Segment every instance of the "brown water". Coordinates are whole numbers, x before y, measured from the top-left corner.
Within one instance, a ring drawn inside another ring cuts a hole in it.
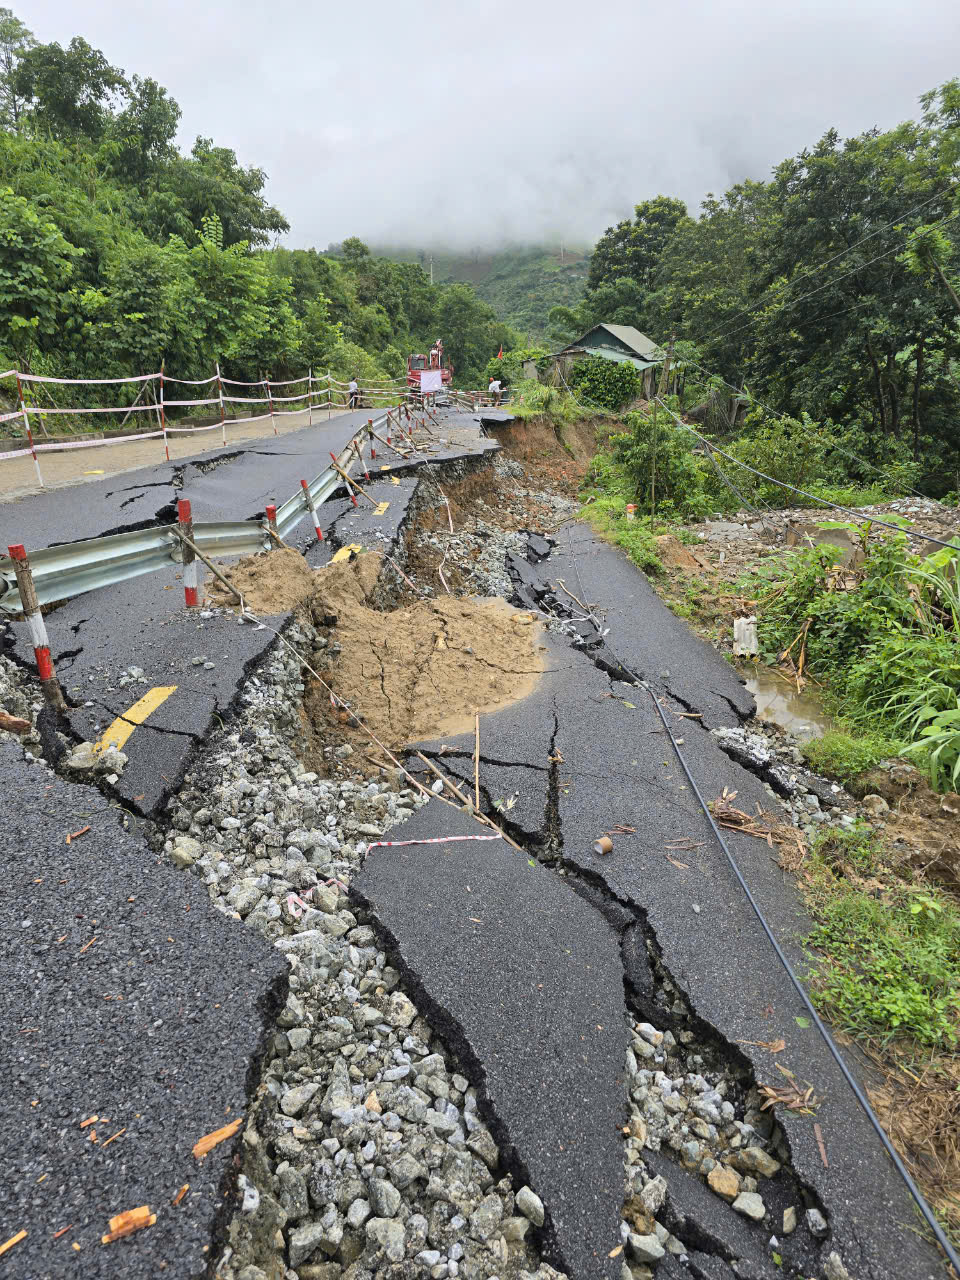
[[[748,689],[756,701],[758,718],[777,725],[805,741],[824,733],[832,727],[832,723],[815,693],[806,691],[798,694],[794,685],[767,668],[752,665],[741,669]]]

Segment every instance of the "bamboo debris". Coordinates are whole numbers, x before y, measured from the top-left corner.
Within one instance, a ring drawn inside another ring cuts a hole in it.
[[[202,1137],[193,1147],[193,1154],[195,1158],[200,1159],[221,1143],[232,1137],[239,1129],[243,1122],[242,1114],[228,1124]]]
[[[109,1220],[110,1232],[101,1237],[102,1244],[112,1243],[137,1231],[155,1224],[157,1215],[151,1212],[149,1206],[145,1205],[132,1210],[122,1212]]]
[[[27,1236],[27,1230],[21,1230],[2,1244],[0,1244],[0,1255],[2,1255],[12,1248]]]

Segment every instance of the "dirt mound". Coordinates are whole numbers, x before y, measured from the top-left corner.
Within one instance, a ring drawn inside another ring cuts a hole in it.
[[[674,534],[658,535],[655,539],[657,546],[657,555],[665,567],[688,570],[698,574],[709,570],[709,561],[702,553],[684,545]]]
[[[298,552],[286,548],[245,557],[231,564],[218,564],[218,568],[242,594],[248,608],[255,614],[279,614],[289,611],[310,597],[316,589],[317,575]],[[210,602],[220,606],[235,606],[236,602],[224,585],[211,577],[204,586]]]
[[[932,790],[924,774],[905,762],[898,760],[874,769],[860,777],[852,788],[859,797],[873,793],[880,796],[890,805],[890,813],[884,816],[885,840],[890,852],[901,862],[906,862],[923,877],[939,883],[956,894],[960,892],[960,799],[953,793],[942,795]]]
[[[427,738],[452,736],[473,728],[475,710],[485,713],[499,709],[531,693],[543,668],[543,647],[539,643],[539,625],[531,614],[515,610],[500,599],[462,599],[451,597],[422,601],[385,613],[366,603],[376,581],[381,557],[369,554],[317,571],[317,590],[311,606],[312,619],[328,639],[328,648],[339,645],[320,674],[376,736],[392,749]],[[331,723],[333,713],[327,692],[314,680],[306,693],[306,712],[315,729]],[[370,751],[363,732],[342,711],[336,718],[337,737]]]

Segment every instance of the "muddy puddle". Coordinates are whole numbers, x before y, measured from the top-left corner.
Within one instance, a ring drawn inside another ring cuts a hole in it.
[[[758,666],[740,669],[748,689],[757,703],[757,718],[779,726],[805,742],[832,729],[832,722],[815,694],[807,691],[798,694],[796,688],[775,672]]]

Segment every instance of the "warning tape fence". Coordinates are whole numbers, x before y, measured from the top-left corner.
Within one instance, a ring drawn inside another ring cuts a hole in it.
[[[169,376],[164,371],[111,378],[67,378],[10,370],[0,373],[0,385],[7,379],[15,379],[18,409],[0,415],[0,423],[19,421],[25,437],[25,445],[0,452],[0,461],[32,456],[40,486],[44,485],[38,455],[44,452],[61,452],[154,439],[161,440],[164,457],[169,460],[169,437],[219,431],[225,447],[228,427],[270,421],[277,435],[277,419],[305,415],[312,426],[315,412],[331,414],[336,409],[388,407],[419,396],[419,392],[408,385],[407,377],[372,379],[352,390],[350,383],[335,378],[330,371],[277,381],[266,378],[252,383],[222,376],[218,365],[214,374],[205,379],[182,379]],[[121,429],[132,415],[152,415],[156,421],[155,429],[81,440],[43,440],[34,431],[36,423],[45,437],[47,419],[106,418],[122,414]],[[37,392],[45,385],[96,388],[137,385],[139,389],[132,404],[65,406],[39,403]],[[214,422],[180,425],[168,419],[168,411],[179,412],[186,409],[201,409],[215,416]],[[482,393],[442,389],[458,408],[477,408]],[[171,389],[179,387],[209,388],[209,394],[190,397]],[[226,406],[250,405],[261,411],[237,414]]]

